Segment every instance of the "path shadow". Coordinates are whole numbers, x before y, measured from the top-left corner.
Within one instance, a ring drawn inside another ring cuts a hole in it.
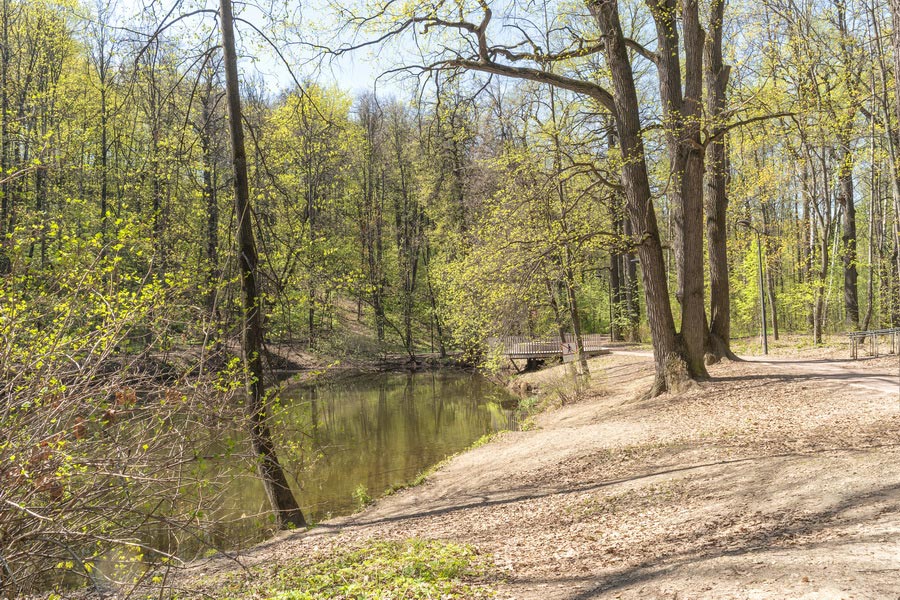
[[[900,443],[895,443],[844,448],[830,448],[805,452],[790,452],[713,461],[670,468],[659,469],[634,475],[588,484],[545,489],[537,491],[520,487],[508,489],[507,496],[500,498],[492,498],[488,496],[468,496],[475,501],[432,509],[368,519],[356,519],[342,523],[318,525],[317,529],[327,530],[332,529],[338,530],[433,517],[443,516],[470,509],[512,504],[557,495],[566,495],[599,490],[614,486],[677,473],[685,473],[720,466],[733,465],[787,458],[806,458],[819,455],[841,453],[868,452],[879,449],[900,447]]]
[[[680,551],[624,569],[605,577],[598,578],[597,584],[590,589],[570,596],[568,600],[586,600],[602,593],[614,592],[636,584],[646,584],[676,570],[697,565],[703,562],[719,558],[755,555],[771,550],[778,543],[799,536],[814,534],[833,527],[846,527],[864,523],[871,519],[871,514],[860,510],[867,507],[874,509],[877,503],[887,500],[893,505],[888,509],[880,508],[879,515],[900,513],[900,483],[891,483],[849,495],[830,508],[805,515],[803,519],[774,524],[748,532],[746,536],[734,535],[710,547]],[[864,536],[842,537],[838,540],[825,542],[818,541],[791,545],[790,550],[846,546],[872,541],[883,540],[884,534]],[[847,516],[854,511],[860,511],[859,516]]]
[[[785,382],[798,381],[809,381],[826,380],[872,382],[886,383],[896,387],[900,392],[900,380],[882,373],[867,373],[851,372],[849,373],[782,373],[752,374],[733,376],[723,376],[711,378],[711,382],[746,381],[764,381],[768,380]]]

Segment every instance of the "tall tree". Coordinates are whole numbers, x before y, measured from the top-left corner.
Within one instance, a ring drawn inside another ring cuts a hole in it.
[[[231,0],[220,0],[220,21],[226,84],[226,95],[231,139],[236,223],[236,239],[238,248],[243,310],[242,314],[243,354],[248,376],[248,409],[251,422],[251,443],[258,460],[260,475],[280,526],[306,526],[305,518],[294,496],[278,458],[268,422],[267,400],[262,362],[263,336],[261,306],[257,280],[259,262],[254,238],[246,154],[243,129],[240,91]]]
[[[638,241],[638,255],[640,259],[645,293],[645,303],[653,341],[656,375],[651,394],[656,394],[667,390],[678,391],[690,376],[689,367],[679,346],[669,299],[662,248],[651,194],[641,130],[639,105],[632,66],[621,24],[616,0],[591,0],[589,7],[603,37],[603,49],[613,84],[612,97],[617,130],[623,159],[622,179],[627,201],[627,210]]]
[[[708,251],[710,290],[709,340],[707,347],[714,359],[724,357],[735,358],[730,349],[731,325],[730,287],[728,266],[726,221],[728,204],[727,177],[728,170],[724,122],[724,114],[726,107],[726,92],[731,69],[723,62],[723,40],[725,0],[711,0],[704,53],[704,74],[706,90],[706,108],[709,124],[706,147],[705,194],[706,228]]]

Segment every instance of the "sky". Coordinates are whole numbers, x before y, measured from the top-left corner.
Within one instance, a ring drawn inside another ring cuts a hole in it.
[[[283,30],[282,23],[293,21],[309,40],[310,32],[330,27],[331,13],[320,4],[285,0],[276,5],[275,0],[257,0],[253,3],[245,3],[235,0],[235,14],[259,29],[276,44],[291,65],[290,71],[277,53],[248,25],[237,22],[239,52],[242,58],[240,68],[244,77],[263,81],[271,93],[294,87],[291,71],[302,82],[312,80],[323,86],[336,86],[355,95],[371,91],[377,87],[379,95],[402,95],[410,86],[395,77],[378,77],[386,70],[396,65],[397,48],[380,51],[376,48],[366,48],[323,60],[317,60],[322,54],[296,43],[300,35]],[[215,9],[218,5],[218,0],[111,0],[115,4],[116,22],[130,29],[134,23],[143,22],[144,27],[157,26],[178,2],[177,7],[165,21],[172,22],[179,14],[184,15],[200,8]],[[210,32],[215,25],[211,14],[198,14],[176,22],[166,31],[167,35],[195,37],[202,32]],[[85,0],[89,8],[96,8],[96,3],[110,0]],[[274,20],[265,13],[274,13],[279,16]]]

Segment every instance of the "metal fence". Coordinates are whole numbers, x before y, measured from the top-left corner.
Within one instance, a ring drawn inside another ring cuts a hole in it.
[[[880,346],[880,340],[883,339],[889,340],[890,344],[889,354],[893,354],[900,353],[900,328],[885,329],[847,333],[850,340],[852,358],[857,359],[860,346],[868,346],[868,354],[875,357],[879,356]]]

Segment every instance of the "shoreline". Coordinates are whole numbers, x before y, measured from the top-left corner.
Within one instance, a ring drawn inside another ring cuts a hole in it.
[[[877,445],[880,440],[896,442],[900,413],[886,395],[897,384],[896,356],[851,362],[836,353],[824,364],[819,350],[713,365],[713,379],[692,392],[644,401],[634,400],[653,377],[652,359],[633,352],[592,359],[593,387],[585,395],[537,414],[534,428],[495,436],[490,442],[452,457],[421,484],[382,498],[358,513],[324,522],[306,532],[283,532],[236,557],[251,574],[304,556],[307,561],[369,544],[416,539],[468,544],[492,560],[492,575],[480,584],[506,599],[531,600],[607,597],[651,597],[669,588],[697,598],[724,578],[722,568],[746,572],[740,557],[724,560],[716,549],[759,545],[757,535],[776,536],[781,522],[802,532],[809,517],[844,501],[847,493],[877,500],[865,491],[895,477],[896,449]],[[895,589],[900,580],[886,571],[860,587],[853,578],[857,564],[844,561],[841,552],[816,550],[799,560],[830,565],[829,576],[871,598],[881,589]],[[803,571],[805,579],[783,579],[779,544],[764,543],[758,550],[772,566],[756,573],[771,598],[817,589],[815,573]],[[871,568],[881,569],[887,547],[866,536],[856,541],[842,521],[825,518],[815,539],[853,541],[853,553],[871,551]],[[221,577],[250,581],[225,558],[192,564],[180,575],[213,594]],[[529,375],[539,381],[545,401],[564,370],[558,366]],[[891,521],[893,510],[873,513],[873,526],[900,531],[900,522]],[[693,575],[679,558],[684,552],[703,565],[710,577]],[[731,579],[723,599],[752,584],[743,576]],[[789,505],[781,501],[781,489],[793,490]],[[865,439],[865,452],[855,449]]]

